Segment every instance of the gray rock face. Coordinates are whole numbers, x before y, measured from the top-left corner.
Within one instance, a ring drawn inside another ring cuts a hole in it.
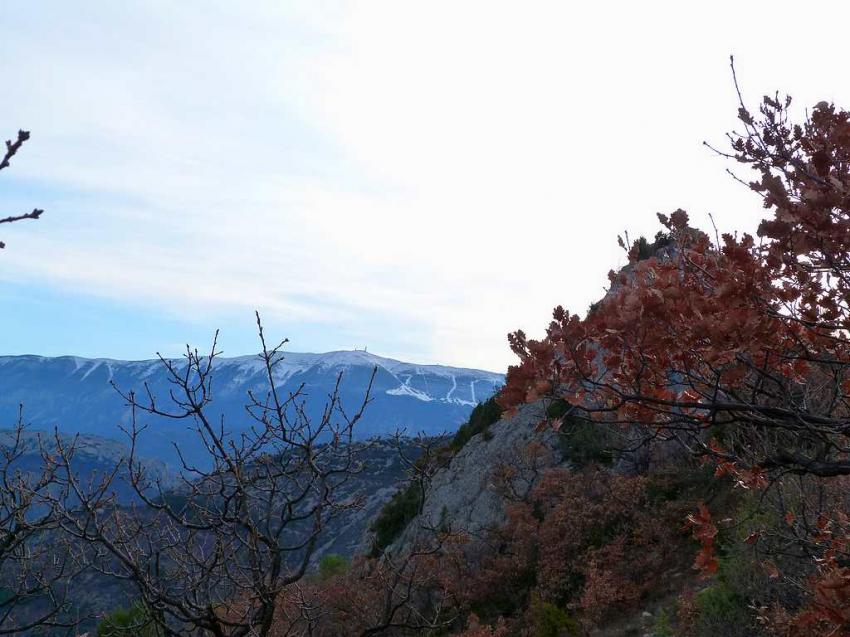
[[[505,508],[512,496],[521,497],[533,486],[540,472],[546,468],[563,464],[565,459],[555,433],[550,430],[536,432],[535,428],[545,413],[541,404],[523,406],[512,419],[503,419],[489,427],[488,433],[475,435],[451,460],[448,465],[435,474],[427,490],[422,513],[412,521],[398,539],[388,550],[393,553],[402,553],[427,540],[430,528],[447,527],[453,531],[475,537],[505,522]]]

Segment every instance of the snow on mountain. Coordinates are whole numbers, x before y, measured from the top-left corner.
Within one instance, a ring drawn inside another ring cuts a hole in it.
[[[400,429],[412,433],[435,434],[454,430],[465,421],[473,406],[486,399],[503,383],[504,375],[480,370],[408,363],[357,350],[322,353],[286,353],[273,374],[276,386],[286,392],[303,386],[309,414],[317,418],[328,394],[332,391],[338,375],[342,374],[341,396],[344,404],[356,409],[361,401],[373,369],[377,368],[372,391],[373,399],[357,429],[360,437],[389,435]],[[79,433],[123,440],[120,426],[129,423],[129,412],[111,383],[125,391],[142,389],[145,382],[162,401],[166,399],[170,388],[161,360],[126,361],[75,357],[0,356],[0,430],[9,426],[15,421],[20,403],[24,405],[25,419],[38,429],[56,429],[65,434]],[[244,407],[248,390],[261,390],[266,383],[266,369],[257,355],[217,359],[214,374],[213,416],[224,417],[227,428],[235,433],[250,426]],[[191,461],[204,455],[191,431],[191,423],[151,419],[140,446],[143,453],[174,465],[176,457],[173,447],[176,443]]]

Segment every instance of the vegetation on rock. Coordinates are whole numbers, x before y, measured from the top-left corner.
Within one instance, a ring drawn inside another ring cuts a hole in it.
[[[843,484],[850,471],[848,455],[850,405],[850,113],[825,102],[818,103],[800,124],[792,122],[790,98],[766,95],[755,114],[742,102],[738,113],[743,132],[731,134],[731,151],[719,153],[756,172],[753,180],[740,179],[756,193],[769,214],[759,225],[758,236],[706,233],[691,228],[685,210],[659,216],[673,248],[664,259],[646,255],[640,243],[631,249],[629,270],[610,274],[613,289],[597,309],[583,319],[557,306],[544,339],[532,341],[520,330],[510,336],[510,345],[521,361],[511,368],[499,402],[507,409],[551,395],[568,402],[585,422],[620,428],[652,445],[664,441],[676,442],[745,489],[758,491],[766,522],[745,538],[769,578],[786,583],[785,593],[778,589],[760,612],[763,624],[794,635],[833,635],[850,631],[850,522]],[[747,524],[747,519],[722,520],[703,504],[688,519],[701,548],[696,565],[709,576],[718,571],[718,536],[726,526]],[[702,616],[726,614],[736,598],[719,584],[695,599]],[[567,425],[555,418],[549,423],[557,428]]]
[[[98,635],[154,629],[173,634],[236,635],[369,635],[458,634],[468,637],[586,635],[605,629],[682,637],[771,635],[824,637],[850,634],[850,224],[850,113],[822,101],[798,125],[792,122],[789,99],[765,96],[756,114],[740,103],[741,132],[730,135],[731,151],[718,153],[756,172],[749,185],[768,212],[756,236],[703,232],[690,226],[685,210],[658,216],[664,229],[654,240],[620,241],[631,262],[610,276],[611,290],[583,319],[558,306],[542,340],[530,339],[520,330],[508,336],[518,360],[497,399],[480,404],[446,447],[431,448],[409,463],[410,479],[374,521],[374,554],[349,561],[334,555],[320,560],[317,577],[306,573],[326,521],[358,505],[338,488],[360,468],[350,443],[354,421],[331,395],[327,419],[315,424],[300,419],[296,397],[277,397],[272,372],[278,348],[262,347],[270,384],[266,396],[250,395],[257,437],[237,445],[206,419],[212,359],[189,351],[187,375],[164,362],[177,388],[171,418],[194,418],[215,468],[186,483],[190,498],[150,497],[150,479],[131,456],[128,475],[147,512],[138,516],[113,504],[106,483],[88,490],[75,478],[68,450],[49,460],[43,482],[22,480],[6,462],[3,480],[15,480],[29,500],[0,500],[0,511],[11,511],[0,537],[19,551],[0,552],[0,564],[27,556],[20,552],[50,533],[71,535],[77,567],[124,577],[138,589],[142,602],[103,620]],[[498,496],[504,520],[487,528],[463,529],[449,518],[430,525],[420,517],[435,473],[483,448],[498,447],[494,424],[531,404],[544,407],[535,438],[506,463],[500,458],[475,488]],[[46,595],[59,580],[33,580],[26,572],[0,599],[0,609],[14,607],[25,595]],[[136,412],[165,413],[154,397],[125,396]],[[540,462],[553,455],[548,443],[560,446],[564,462]],[[331,434],[333,442],[320,445],[316,428]],[[401,533],[412,524],[422,525],[419,535]],[[55,493],[75,495],[73,507]],[[267,454],[270,443],[287,453]],[[62,597],[48,611],[65,608]],[[142,433],[133,420],[131,438]]]

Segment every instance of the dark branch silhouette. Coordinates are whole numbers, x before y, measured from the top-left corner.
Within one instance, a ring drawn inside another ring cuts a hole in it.
[[[0,171],[9,167],[11,158],[16,154],[26,140],[30,139],[30,132],[19,129],[16,141],[7,140],[5,153],[0,163]],[[40,218],[44,211],[41,209],[34,208],[31,212],[22,214],[6,216],[5,218],[0,218],[0,224],[11,223],[27,219],[36,220]],[[5,248],[5,243],[0,240],[0,249]]]

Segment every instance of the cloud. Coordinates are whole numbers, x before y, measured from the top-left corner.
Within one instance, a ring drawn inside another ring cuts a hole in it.
[[[580,312],[602,292],[608,269],[623,261],[614,241],[618,232],[655,234],[654,212],[689,206],[697,217],[713,211],[723,228],[755,227],[759,206],[723,174],[723,165],[699,144],[704,138],[719,140],[734,123],[735,106],[725,57],[734,50],[754,96],[780,83],[812,103],[837,86],[842,37],[818,36],[818,46],[829,49],[815,71],[797,56],[801,46],[778,48],[772,38],[785,14],[734,5],[740,23],[765,25],[744,35],[727,27],[732,4],[685,14],[679,4],[426,2],[359,3],[115,3],[7,5],[0,8],[0,53],[6,61],[0,123],[31,128],[34,138],[2,181],[4,204],[23,209],[36,204],[49,210],[43,221],[14,231],[0,277],[143,306],[149,311],[184,316],[230,317],[258,306],[271,316],[369,340],[374,351],[501,370],[510,359],[503,335],[518,326],[537,334],[557,302]],[[840,29],[841,19],[818,24],[818,32]],[[801,42],[810,37],[803,15],[798,20]]]

